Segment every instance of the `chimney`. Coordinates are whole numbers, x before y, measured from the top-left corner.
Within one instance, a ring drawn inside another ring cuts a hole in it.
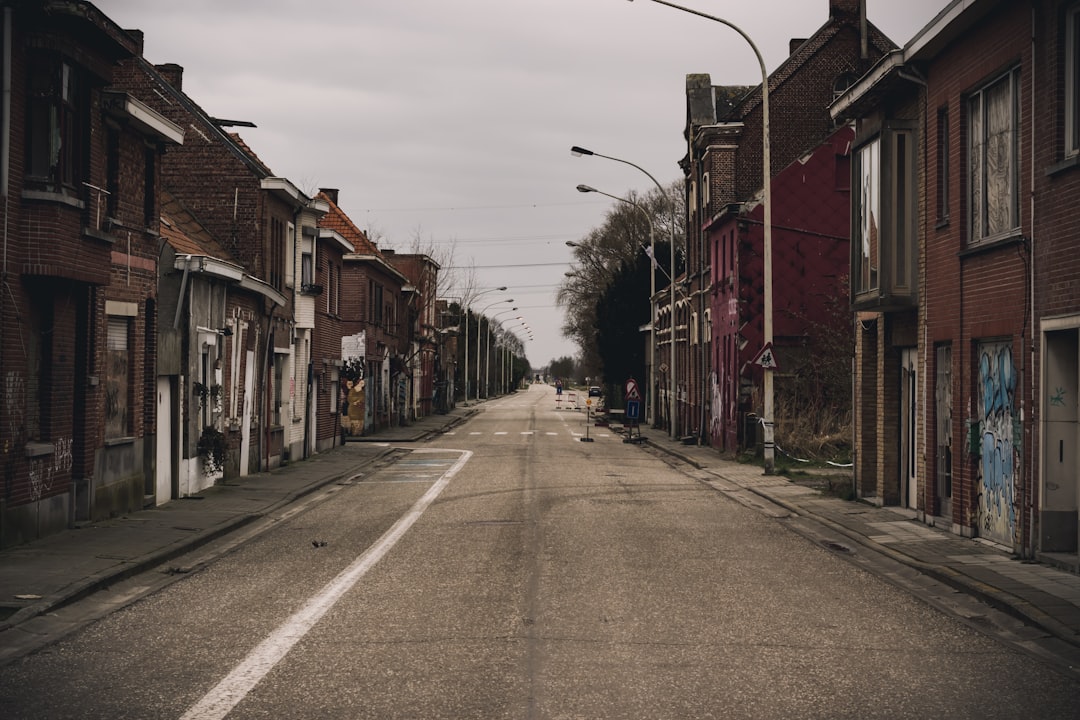
[[[138,57],[142,57],[144,48],[144,34],[142,30],[138,29],[129,29],[124,31],[135,41],[136,47],[136,54]]]
[[[865,5],[865,0],[829,0],[830,12],[830,18],[835,18],[841,15],[857,16],[862,12]]]
[[[338,199],[339,189],[335,188],[320,188],[320,192],[326,195],[331,201],[334,205],[338,205]]]
[[[859,31],[861,44],[861,56],[865,61],[869,56],[867,19],[866,12],[866,0],[829,0],[830,14],[830,20],[845,20],[856,23]]]
[[[170,85],[178,91],[182,91],[182,83],[183,67],[174,63],[168,63],[166,64],[156,65],[155,68],[164,78]]]

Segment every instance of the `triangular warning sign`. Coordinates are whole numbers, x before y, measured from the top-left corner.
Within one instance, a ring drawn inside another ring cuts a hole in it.
[[[765,345],[752,360],[752,364],[756,364],[767,370],[779,370],[778,362],[771,342]]]

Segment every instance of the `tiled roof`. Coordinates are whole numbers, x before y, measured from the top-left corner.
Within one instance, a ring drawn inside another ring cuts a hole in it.
[[[249,156],[251,160],[263,168],[269,176],[275,175],[270,168],[260,159],[241,137],[238,133],[230,132],[226,135],[245,153]]]
[[[168,191],[162,190],[160,194],[161,198],[161,213],[160,234],[178,254],[203,255],[232,262],[236,262],[214,237],[183,204]]]
[[[369,240],[364,232],[359,229],[331,198],[327,193],[320,191],[316,198],[325,202],[329,205],[330,211],[317,222],[319,227],[335,231],[351,243],[356,254],[381,256],[380,252],[374,243]]]

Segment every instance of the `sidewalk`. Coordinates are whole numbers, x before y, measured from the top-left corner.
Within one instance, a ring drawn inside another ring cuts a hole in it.
[[[49,536],[38,541],[0,551],[0,648],[5,644],[4,633],[19,624],[70,603],[227,534],[329,484],[352,475],[391,452],[390,444],[414,442],[447,430],[477,412],[476,404],[351,441],[341,447],[277,469],[206,489],[198,498],[174,500],[161,506]],[[813,519],[852,542],[870,548],[1006,612],[1076,648],[1080,648],[1080,576],[1042,564],[1017,561],[1002,549],[917,522],[913,512],[842,500],[792,482],[781,476],[765,476],[760,467],[723,460],[713,449],[674,442],[658,431],[645,429],[643,441],[690,464],[740,493],[769,500],[794,515]],[[637,452],[627,443],[627,452]]]
[[[390,443],[416,442],[458,424],[476,412],[475,406],[459,407],[444,415],[435,414],[409,424],[348,441],[345,445],[284,466],[207,488],[195,497],[174,500],[163,505],[58,533],[27,544],[0,550],[0,646],[4,645],[4,632],[28,620],[74,602],[116,582],[159,565],[229,533],[331,483],[350,476],[391,452]]]

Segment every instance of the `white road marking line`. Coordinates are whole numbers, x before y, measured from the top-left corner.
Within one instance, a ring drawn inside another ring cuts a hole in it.
[[[535,433],[532,431],[523,431],[519,434],[524,435],[532,435]]]
[[[498,431],[493,434],[497,435],[505,435],[509,434],[505,431]]]
[[[471,458],[473,452],[462,450],[458,459],[406,513],[374,544],[345,569],[259,645],[220,682],[182,716],[181,720],[221,720],[278,664],[296,643],[300,641],[332,606],[365,575],[403,536]],[[446,450],[418,449],[412,452],[446,452]]]
[[[481,435],[482,433],[478,431],[472,431],[468,434],[473,435]]]
[[[560,434],[556,432],[549,432],[551,431],[545,433],[548,436],[557,436]]]

